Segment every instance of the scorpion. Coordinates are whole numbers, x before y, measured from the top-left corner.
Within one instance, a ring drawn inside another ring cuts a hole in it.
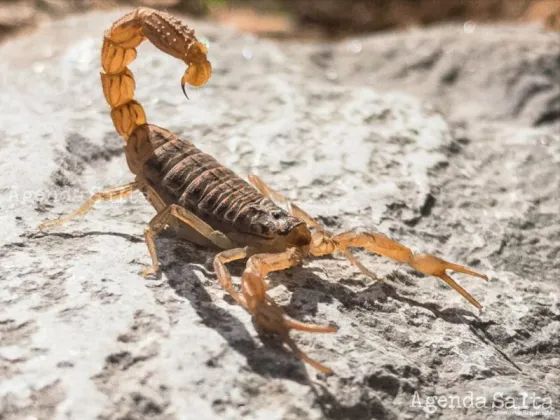
[[[180,235],[194,243],[219,250],[213,261],[213,266],[220,285],[237,303],[251,314],[256,325],[268,332],[278,334],[295,355],[321,372],[332,373],[331,369],[312,358],[299,348],[289,334],[291,330],[319,333],[335,333],[337,326],[305,323],[291,317],[268,295],[266,278],[269,273],[287,269],[302,264],[305,258],[337,254],[346,258],[364,274],[376,277],[351,254],[351,248],[360,248],[408,265],[424,275],[439,277],[478,309],[482,308],[481,304],[447,274],[447,269],[488,280],[487,276],[429,254],[415,254],[407,247],[379,233],[330,233],[317,221],[286,197],[270,188],[257,175],[249,175],[247,182],[187,141],[165,129],[148,123],[143,107],[134,98],[135,82],[133,74],[127,67],[136,57],[136,49],[146,38],[162,51],[185,62],[187,67],[181,81],[181,87],[186,96],[185,85],[202,86],[210,79],[212,71],[205,44],[198,41],[193,30],[168,13],[144,7],[140,7],[116,21],[104,35],[101,54],[101,84],[114,126],[125,142],[124,150],[128,167],[135,177],[133,182],[93,194],[76,212],[41,224],[40,230],[61,224],[90,210],[95,203],[125,197],[139,190],[157,211],[143,233],[152,262],[143,272],[144,276],[157,275],[160,268],[154,238],[169,226],[181,227]],[[239,285],[235,286],[226,264],[239,260],[247,260]]]

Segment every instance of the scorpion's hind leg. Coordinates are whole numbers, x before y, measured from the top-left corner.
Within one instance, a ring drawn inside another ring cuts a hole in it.
[[[95,194],[88,199],[79,209],[68,215],[51,221],[44,221],[39,225],[39,229],[41,230],[62,224],[72,219],[77,216],[82,215],[89,211],[97,201],[109,201],[125,197],[140,188],[140,184],[136,182],[133,182],[128,184],[112,188]]]
[[[220,232],[215,230],[210,226],[195,215],[179,205],[173,204],[166,207],[153,217],[145,231],[145,239],[152,261],[152,265],[144,270],[142,274],[146,276],[157,274],[159,270],[159,258],[158,260],[155,244],[155,237],[168,223],[170,218],[174,217],[196,231],[207,239],[218,248],[223,249],[231,248],[233,245],[227,236]]]
[[[325,374],[333,371],[329,368],[312,359],[299,349],[289,335],[290,330],[295,330],[320,333],[329,333],[336,332],[338,328],[331,326],[323,326],[304,323],[288,317],[278,305],[266,295],[266,285],[264,279],[269,272],[278,271],[293,267],[301,263],[301,253],[294,248],[278,254],[255,254],[249,258],[241,279],[241,295],[233,286],[230,274],[225,264],[232,261],[248,257],[248,251],[245,247],[222,252],[215,257],[214,267],[222,287],[243,307],[254,316],[255,322],[267,331],[279,334],[297,356]]]
[[[322,239],[325,238],[329,239],[333,236],[328,232],[325,229],[322,225],[306,212],[291,201],[290,199],[274,190],[264,183],[262,179],[252,173],[248,178],[250,183],[262,194],[266,197],[272,199],[273,201],[287,205],[288,211],[291,215],[299,218],[304,221],[307,225],[315,230],[314,237]],[[375,282],[380,279],[368,269],[351,253],[350,249],[346,249],[339,252],[365,275],[372,278]]]
[[[466,267],[451,263],[429,254],[414,254],[409,248],[378,233],[357,233],[347,232],[319,241],[312,243],[310,252],[314,255],[323,255],[335,252],[343,252],[350,248],[361,248],[389,258],[395,261],[407,264],[423,274],[435,276],[441,279],[454,289],[473,305],[478,309],[483,308],[481,304],[446,273],[446,270],[451,270],[488,280],[487,276],[476,272]]]

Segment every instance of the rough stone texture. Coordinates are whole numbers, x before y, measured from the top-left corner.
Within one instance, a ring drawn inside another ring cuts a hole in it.
[[[412,406],[413,396],[468,395],[491,397],[495,391],[518,400],[521,391],[549,398],[558,410],[560,308],[558,301],[560,266],[560,58],[558,36],[529,26],[479,27],[470,35],[455,26],[351,40],[338,44],[282,44],[258,39],[201,23],[192,23],[199,35],[209,39],[214,75],[208,87],[190,91],[190,102],[180,92],[181,63],[144,44],[131,68],[137,77],[137,98],[145,105],[149,120],[188,137],[241,175],[256,172],[334,230],[378,230],[414,248],[475,267],[491,276],[488,282],[459,275],[455,276],[485,307],[480,314],[437,279],[423,277],[391,261],[358,252],[362,262],[375,271],[382,283],[365,278],[341,258],[315,260],[300,268],[271,276],[271,294],[294,317],[319,323],[333,322],[341,328],[336,335],[294,334],[302,348],[337,372],[328,378],[299,362],[272,337],[258,336],[248,315],[223,294],[211,270],[212,253],[167,234],[156,241],[164,270],[160,280],[146,280],[137,274],[150,260],[141,233],[154,212],[140,195],[118,203],[101,203],[83,218],[45,234],[36,231],[38,222],[72,211],[94,191],[131,181],[118,136],[114,132],[98,79],[101,34],[121,13],[72,17],[0,46],[0,135],[0,227],[0,419],[321,419],[372,419],[425,418],[424,410]],[[453,409],[439,408],[433,418],[505,418],[488,407]]]

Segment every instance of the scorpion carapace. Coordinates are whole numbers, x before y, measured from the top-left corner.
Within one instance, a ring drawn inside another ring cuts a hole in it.
[[[269,188],[255,175],[249,175],[250,184],[187,141],[181,139],[164,129],[148,123],[142,106],[133,99],[135,84],[132,73],[126,67],[136,56],[136,47],[146,38],[163,51],[186,62],[188,66],[181,83],[199,86],[205,83],[211,75],[211,65],[207,58],[205,46],[196,40],[194,32],[166,13],[146,8],[138,8],[115,23],[105,35],[103,43],[101,80],[105,97],[111,108],[111,116],[116,129],[126,140],[125,153],[129,168],[136,177],[134,182],[95,194],[73,214],[41,224],[41,228],[58,225],[88,211],[96,201],[105,201],[126,196],[137,190],[142,192],[157,211],[145,231],[145,239],[153,264],[143,272],[147,275],[158,273],[159,266],[154,237],[169,224],[178,224],[183,227],[182,234],[191,241],[221,249],[214,259],[214,268],[220,284],[235,301],[253,315],[256,323],[265,329],[279,334],[296,355],[322,372],[332,372],[329,368],[312,359],[299,349],[289,335],[291,329],[310,332],[335,332],[338,328],[303,323],[289,317],[267,294],[266,276],[269,272],[283,270],[301,264],[304,258],[337,253],[345,257],[366,275],[376,277],[351,254],[350,248],[361,248],[409,265],[423,274],[437,276],[456,290],[478,309],[482,306],[447,274],[445,270],[452,270],[487,279],[485,275],[427,254],[415,254],[408,248],[378,233],[352,233],[330,234],[309,215],[282,195]],[[247,258],[246,267],[241,277],[239,288],[234,285],[226,263]]]

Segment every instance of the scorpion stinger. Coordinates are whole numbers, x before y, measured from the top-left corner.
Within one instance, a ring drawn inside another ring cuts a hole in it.
[[[189,100],[191,99],[188,97],[185,87],[185,85],[182,81],[181,83],[181,87],[185,97]]]

